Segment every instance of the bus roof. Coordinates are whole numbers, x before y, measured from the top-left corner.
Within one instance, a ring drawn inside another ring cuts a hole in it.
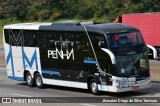
[[[137,28],[127,25],[120,23],[99,23],[91,21],[74,21],[70,20],[68,21],[62,21],[51,23],[42,23],[38,22],[30,23],[25,23],[13,24],[4,26],[4,29],[16,29],[33,30],[43,30],[60,31],[85,31],[84,29],[84,25],[86,27],[87,31],[100,33],[104,34],[105,33],[115,33],[135,31],[138,30]]]

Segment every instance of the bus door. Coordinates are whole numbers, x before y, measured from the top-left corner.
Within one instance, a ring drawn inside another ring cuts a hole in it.
[[[88,37],[86,35],[84,32],[77,32],[79,33],[75,33],[75,38],[74,53],[75,57],[74,64],[75,64],[77,65],[73,66],[74,68],[73,70],[76,76],[76,80],[80,82],[86,82],[86,81],[88,77],[89,73],[93,73],[91,72],[96,71],[96,65],[95,60],[92,49],[91,48]]]
[[[113,76],[114,72],[114,68],[112,64],[110,56],[105,52],[102,50],[103,48],[108,49],[107,43],[105,39],[105,37],[106,36],[95,33],[88,33],[91,41],[91,43],[93,47],[95,54],[96,59],[97,57],[97,64],[99,64],[98,68],[97,68],[99,72],[101,71],[105,73],[107,73],[107,77],[104,77],[104,80],[107,80],[103,82],[108,82],[106,83],[111,84],[109,77],[111,77],[110,74],[112,74]]]

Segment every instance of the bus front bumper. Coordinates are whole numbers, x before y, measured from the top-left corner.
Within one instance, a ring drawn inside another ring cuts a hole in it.
[[[116,93],[120,92],[124,92],[137,90],[149,88],[151,87],[151,79],[150,77],[143,80],[137,81],[136,80],[135,78],[112,78],[114,79],[113,81],[113,85],[111,86],[104,85],[100,84],[98,85],[98,89],[101,91],[118,92]]]

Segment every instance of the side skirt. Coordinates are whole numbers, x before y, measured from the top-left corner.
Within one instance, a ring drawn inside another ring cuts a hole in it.
[[[69,87],[80,88],[84,89],[88,89],[87,84],[87,83],[78,82],[74,81],[76,82],[72,81],[66,81],[62,80],[48,79],[43,79],[43,83],[45,84],[52,85],[64,86]]]

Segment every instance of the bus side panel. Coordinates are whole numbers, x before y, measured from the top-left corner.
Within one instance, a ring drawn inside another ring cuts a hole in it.
[[[4,45],[5,51],[5,58],[6,64],[7,74],[9,78],[16,80],[22,81],[24,80],[22,72],[23,68],[24,67],[20,67],[22,66],[21,60],[23,59],[21,58],[16,58],[21,54],[17,52],[20,52],[20,50],[17,46],[17,50],[16,47],[13,47],[5,43]],[[18,54],[13,56],[13,54],[14,54],[16,53]],[[14,57],[15,56],[17,57]]]
[[[19,80],[24,80],[24,72],[25,70],[29,71],[33,76],[34,72],[39,70],[40,74],[41,72],[41,68],[39,54],[39,49],[37,48],[25,47],[21,47],[11,46],[5,43],[4,45],[5,47],[5,53],[6,65],[8,77],[12,79]]]
[[[4,47],[5,59],[6,64],[7,74],[9,76],[13,76],[12,68],[12,64],[11,59],[9,59],[10,58],[12,57],[9,57],[10,53],[10,46],[8,44],[4,43]],[[8,59],[7,58],[8,56]]]
[[[87,83],[79,82],[75,81],[71,81],[59,80],[53,79],[55,80],[49,79],[45,79],[44,82],[45,80],[45,84],[54,85],[62,86],[71,87],[78,88],[87,89],[88,87],[87,88]]]
[[[24,72],[23,67],[22,54],[22,48],[20,47],[12,46],[12,54],[13,58],[14,70],[14,75],[17,77],[23,77],[23,70]]]
[[[22,57],[22,63],[24,70],[25,70],[29,71],[33,76],[34,72],[39,70],[40,74],[41,72],[41,66],[39,54],[39,48],[29,47],[25,47],[23,48],[22,46],[22,53],[21,51],[22,55],[23,59]]]
[[[40,54],[41,62],[42,74],[43,72],[42,76],[47,79],[54,79],[63,80],[74,81],[78,81],[80,79],[79,76],[80,73],[83,69],[83,62],[81,61],[82,62],[77,62],[77,56],[75,50],[74,53],[74,57],[75,61],[74,59],[73,61],[71,57],[68,61],[66,58],[66,57],[65,55],[63,60],[59,55],[54,52],[53,56],[57,55],[58,57],[59,58],[55,59],[51,56],[48,57],[48,51],[56,51],[53,49],[47,48],[45,49],[40,49]]]

